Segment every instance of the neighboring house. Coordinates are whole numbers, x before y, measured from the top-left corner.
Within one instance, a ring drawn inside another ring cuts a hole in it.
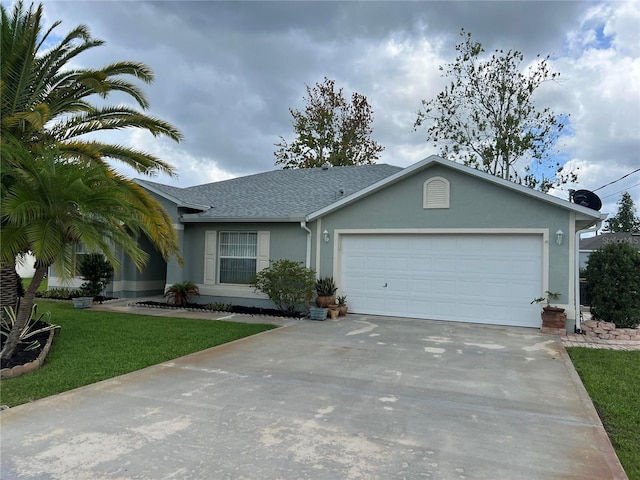
[[[341,294],[348,296],[349,311],[355,313],[533,327],[540,327],[540,306],[530,302],[548,289],[562,293],[557,304],[567,309],[568,318],[575,321],[576,231],[598,225],[602,218],[598,212],[435,156],[403,169],[383,164],[377,165],[290,170],[280,170],[189,188],[177,188],[143,180],[136,181],[160,201],[175,223],[184,260],[183,266],[172,260],[166,264],[149,246],[151,265],[140,274],[128,263],[113,283],[115,295],[134,297],[161,293],[167,286],[184,281],[193,281],[199,286],[202,303],[219,301],[237,304],[271,306],[270,300],[250,286],[251,278],[271,261],[285,258],[306,264],[322,276],[333,276]]]
[[[21,278],[32,278],[35,272],[35,258],[30,252],[22,256],[18,256],[16,259],[16,271]]]
[[[580,261],[580,268],[586,268],[590,254],[601,247],[611,243],[628,243],[640,250],[640,233],[620,232],[615,233],[604,233],[588,238],[582,238],[580,242],[580,251],[579,255]]]

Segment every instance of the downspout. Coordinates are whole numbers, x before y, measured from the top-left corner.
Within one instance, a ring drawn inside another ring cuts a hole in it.
[[[300,224],[301,228],[307,232],[306,255],[306,265],[305,263],[306,268],[310,268],[311,258],[311,248],[312,236],[312,232],[306,225],[306,221],[304,220],[300,222]]]
[[[580,265],[579,254],[580,236],[584,233],[597,232],[601,227],[603,219],[602,219],[597,222],[595,226],[586,229],[578,230],[575,235],[575,283],[575,290],[574,294],[576,318],[575,331],[580,333],[581,329],[581,317],[580,292]]]

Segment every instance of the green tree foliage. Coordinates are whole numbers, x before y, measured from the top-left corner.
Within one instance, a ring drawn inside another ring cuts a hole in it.
[[[155,204],[144,201],[146,197],[138,195],[140,186],[100,164],[79,164],[68,161],[60,161],[57,152],[49,151],[43,158],[24,155],[16,165],[3,158],[3,168],[12,169],[14,180],[3,194],[0,219],[2,226],[2,242],[0,259],[8,265],[22,252],[31,251],[36,258],[34,275],[17,312],[16,336],[29,319],[36,292],[51,265],[63,275],[70,276],[74,273],[74,245],[82,241],[90,251],[102,252],[114,268],[120,268],[119,256],[112,247],[117,246],[141,269],[149,257],[138,245],[136,237],[148,231],[148,226],[158,215],[162,215],[162,222],[157,226],[160,235],[174,233],[167,212],[156,210]],[[19,338],[11,335],[0,355],[4,359],[11,357]],[[174,250],[167,250],[168,254],[177,254],[177,245]]]
[[[165,136],[177,141],[181,140],[182,134],[168,122],[146,115],[140,110],[127,107],[124,103],[117,106],[96,104],[92,100],[105,100],[113,91],[125,94],[143,110],[148,108],[149,104],[142,90],[126,78],[131,77],[148,84],[153,81],[153,74],[149,67],[141,63],[125,61],[111,64],[99,69],[77,69],[72,64],[78,56],[105,43],[91,37],[88,27],[81,24],[62,37],[61,41],[52,45],[56,29],[61,23],[56,21],[46,32],[42,26],[43,5],[25,10],[22,2],[16,2],[11,15],[1,6],[1,117],[2,137],[15,139],[33,153],[40,154],[46,149],[55,146],[64,158],[103,163],[109,158],[124,162],[140,173],[173,172],[172,167],[150,154],[120,145],[114,145],[88,139],[85,135],[90,133],[134,128],[146,130],[155,136]]]
[[[632,328],[640,325],[640,252],[633,246],[625,242],[610,243],[591,253],[585,273],[588,284],[591,312],[596,319],[615,323],[618,328]]]
[[[92,297],[100,296],[107,284],[111,281],[113,274],[113,270],[110,264],[102,254],[98,253],[90,253],[82,256],[79,268],[79,272],[82,278],[85,282],[81,287],[83,294]]]
[[[154,76],[147,65],[134,62],[117,62],[98,69],[74,68],[78,56],[105,43],[91,37],[88,27],[80,25],[61,37],[54,32],[61,22],[55,22],[47,31],[42,27],[43,5],[25,7],[18,1],[10,12],[0,4],[0,128],[2,227],[1,263],[2,285],[2,306],[15,303],[15,256],[28,251],[32,245],[36,248],[36,274],[32,283],[35,292],[49,265],[56,263],[62,272],[70,272],[68,245],[80,241],[105,254],[112,264],[117,261],[112,252],[113,245],[118,245],[131,255],[138,268],[142,268],[146,254],[136,247],[132,235],[146,235],[165,258],[179,254],[175,230],[160,204],[138,186],[115,173],[107,162],[111,159],[121,161],[144,175],[158,172],[173,173],[173,168],[151,154],[127,147],[98,141],[89,134],[134,128],[178,141],[183,137],[172,124],[142,113],[150,106],[142,90],[129,79],[150,83]],[[104,101],[114,92],[125,95],[138,105],[138,109],[121,104],[115,107]],[[21,323],[30,309],[29,287],[17,316],[17,324]],[[8,345],[2,351],[2,359],[11,354],[14,336],[10,336]],[[49,180],[61,190],[48,197],[43,193],[50,190]],[[40,189],[29,197],[26,185]],[[47,219],[61,219],[61,224],[45,224]],[[26,195],[24,205],[13,200],[21,195]],[[90,186],[97,190],[78,197]],[[112,199],[107,199],[109,187],[115,192]],[[99,241],[95,235],[102,235],[107,241]],[[104,204],[89,205],[90,199]],[[65,231],[62,227],[71,225],[73,229]],[[115,207],[110,215],[107,206]],[[53,204],[54,200],[70,203]]]
[[[633,200],[631,196],[628,192],[624,192],[618,202],[618,206],[619,206],[617,214],[606,220],[604,231],[608,233],[627,232],[637,233],[640,232],[640,218],[638,218]]]
[[[577,180],[575,173],[566,174],[558,161],[552,159],[553,149],[564,126],[563,119],[552,112],[549,108],[537,109],[534,103],[535,93],[543,83],[557,79],[560,73],[550,71],[549,56],[542,58],[538,54],[535,63],[523,70],[524,55],[516,50],[497,50],[486,60],[481,56],[485,51],[480,43],[472,41],[471,35],[462,29],[461,34],[463,41],[456,46],[457,55],[455,62],[439,67],[446,77],[451,79],[450,84],[432,100],[423,100],[414,125],[415,130],[426,125],[427,141],[441,147],[441,155],[445,158],[456,160],[499,177],[545,191],[554,185]],[[533,174],[532,166],[536,167],[541,173]],[[545,171],[552,172],[547,177]]]
[[[335,81],[325,77],[323,83],[318,83],[313,87],[306,86],[307,96],[305,100],[306,106],[304,111],[290,109],[296,138],[289,144],[282,136],[280,142],[275,145],[279,149],[273,153],[276,158],[275,165],[281,165],[283,169],[320,167],[326,162],[336,166],[374,164],[384,148],[371,139],[373,117],[372,110],[365,96],[354,92],[349,103],[345,97],[342,88],[336,91]]]
[[[272,262],[269,267],[258,272],[254,284],[255,289],[265,293],[274,303],[279,310],[288,316],[294,314],[302,307],[308,307],[309,303],[313,297],[315,284],[315,272],[311,269],[306,268],[302,263],[284,259]]]

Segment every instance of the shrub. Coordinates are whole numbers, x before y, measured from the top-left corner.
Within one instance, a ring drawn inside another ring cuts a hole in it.
[[[86,282],[82,284],[81,289],[83,295],[94,297],[101,295],[104,287],[110,282],[113,275],[112,267],[105,257],[101,254],[97,253],[85,254],[80,263],[79,270],[81,277]]]
[[[39,298],[49,299],[64,300],[68,300],[72,298],[82,296],[82,292],[78,289],[58,288],[54,288],[41,292],[37,292],[36,295]]]
[[[215,302],[211,303],[209,303],[206,307],[208,310],[220,312],[231,312],[233,308],[233,305],[228,303],[220,302]]]
[[[315,281],[315,274],[314,270],[307,268],[300,262],[283,259],[272,262],[268,268],[262,270],[256,275],[254,285],[255,289],[265,293],[274,303],[279,310],[286,315],[293,315],[302,307],[307,307],[313,296]]]
[[[627,243],[610,243],[591,253],[585,274],[589,287],[589,291],[591,311],[595,319],[612,322],[619,328],[632,328],[640,325],[640,252],[633,246]]]
[[[192,282],[187,281],[179,283],[173,285],[168,288],[164,295],[167,299],[167,303],[185,307],[188,303],[190,297],[200,295],[198,286]]]

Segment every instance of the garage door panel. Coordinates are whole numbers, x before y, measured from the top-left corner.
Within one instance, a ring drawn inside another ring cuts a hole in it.
[[[539,310],[536,305],[530,306],[531,299],[539,295],[542,283],[542,235],[351,235],[342,237],[342,257],[341,292],[349,296],[350,312],[508,325],[539,326]]]

